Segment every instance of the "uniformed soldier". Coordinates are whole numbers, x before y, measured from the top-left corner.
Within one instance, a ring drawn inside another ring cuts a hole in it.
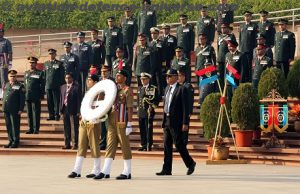
[[[156,13],[155,11],[150,9],[151,4],[151,0],[142,0],[143,5],[143,9],[139,12],[138,17],[138,33],[144,34],[147,37],[148,41],[151,37],[150,30],[150,28],[158,26],[157,25]]]
[[[203,6],[201,12],[201,14],[197,22],[197,32],[198,38],[201,33],[203,33],[207,34],[208,44],[212,44],[214,42],[215,34],[215,22],[214,18],[210,17],[207,13],[207,6]]]
[[[163,41],[159,39],[159,28],[155,27],[153,27],[149,30],[151,31],[151,36],[152,40],[149,44],[149,46],[153,49],[154,55],[154,63],[152,64],[156,65],[152,67],[152,76],[151,83],[156,86],[157,86],[160,97],[163,93],[162,77],[162,69],[163,63],[165,63],[165,57],[163,53],[164,49],[165,46]]]
[[[155,108],[158,106],[159,102],[159,97],[158,88],[150,83],[151,77],[153,77],[149,74],[145,72],[141,73],[141,81],[143,86],[138,90],[138,103],[137,105],[139,121],[139,125],[141,140],[141,148],[138,149],[138,151],[150,151],[152,150],[153,140],[153,122],[155,114]]]
[[[123,43],[123,37],[121,28],[117,27],[115,24],[115,18],[113,17],[109,17],[107,20],[108,24],[108,28],[105,29],[103,33],[103,40],[105,44],[106,52],[106,59],[107,65],[112,66],[112,62],[116,59],[116,48],[118,47],[122,47]]]
[[[88,74],[88,72],[90,68],[93,63],[93,59],[92,50],[91,46],[84,42],[85,40],[85,33],[83,32],[78,32],[77,35],[77,43],[72,46],[72,53],[78,56],[79,58],[79,77],[78,82],[81,87],[82,96],[84,96],[86,89],[86,82]]]
[[[141,72],[145,72],[151,74],[153,77],[152,72],[153,72],[152,67],[155,67],[154,60],[154,54],[153,50],[148,44],[146,39],[146,35],[142,34],[139,34],[139,41],[140,45],[139,45],[135,48],[134,57],[133,71],[134,71],[137,78],[137,82],[139,87],[142,86],[140,78]]]
[[[263,10],[261,11],[260,12],[260,22],[258,24],[258,29],[259,33],[267,35],[266,36],[266,41],[265,43],[267,47],[273,48],[275,39],[275,36],[276,30],[275,30],[273,22],[269,21],[267,18],[269,13],[267,11]]]
[[[8,39],[4,38],[4,24],[2,23],[0,23],[0,99],[1,99],[3,94],[3,90],[5,85],[8,81],[8,70],[12,68],[12,47],[11,43]]]
[[[271,59],[273,62],[273,52],[271,48],[266,45],[266,35],[262,33],[258,33],[257,36],[256,41],[257,39],[257,45],[265,45],[265,55]],[[253,51],[253,60],[256,56],[257,50],[256,52],[257,46]]]
[[[249,63],[248,61],[249,66],[250,65],[252,64],[253,55],[253,51],[257,44],[256,43],[256,39],[258,31],[258,27],[256,23],[251,22],[252,16],[253,13],[249,11],[245,11],[244,14],[245,23],[240,25],[239,40],[239,48],[240,52],[244,53],[247,55]],[[246,71],[250,73],[249,75],[245,75],[246,77],[244,78],[248,81],[246,82],[251,82],[251,71]],[[251,67],[248,68],[251,69]]]
[[[194,51],[195,38],[194,27],[190,24],[187,23],[188,18],[187,15],[183,14],[181,14],[180,16],[180,20],[181,26],[180,24],[177,28],[176,34],[177,40],[177,45],[183,48],[183,51],[185,55],[188,59],[190,59],[190,55],[192,51]]]
[[[186,82],[185,79],[185,73],[184,69],[179,69],[178,74],[178,82],[183,88],[184,92],[188,93],[187,94],[187,100],[184,101],[187,103],[188,103],[189,111],[189,120],[193,112],[194,96],[194,89],[192,85],[192,84]],[[188,138],[189,130],[185,130],[187,131],[182,131],[183,144],[186,146],[188,143]],[[188,129],[189,127],[190,119],[188,122]]]
[[[124,167],[123,171],[116,179],[120,180],[123,179],[131,179],[131,163],[132,155],[129,140],[129,135],[132,131],[132,125],[133,103],[133,96],[131,88],[125,84],[127,77],[127,71],[122,70],[117,73],[116,79],[118,90],[116,99],[114,104],[108,116],[108,125],[107,142],[107,146],[103,168],[98,176],[94,177],[94,179],[101,179],[110,177],[110,173],[112,162],[115,157],[116,152],[119,142],[120,144],[124,161]]]
[[[60,61],[62,61],[64,66],[65,73],[70,72],[68,73],[72,73],[75,81],[77,81],[79,77],[79,57],[71,52],[72,47],[72,43],[68,41],[67,41],[63,43],[65,51],[65,52],[66,53],[60,56]]]
[[[49,114],[49,118],[46,119],[48,120],[54,120],[59,121],[60,119],[59,109],[60,99],[60,87],[64,82],[64,67],[62,62],[56,59],[56,50],[52,48],[48,50],[49,56],[49,60],[44,63],[45,68],[46,86],[45,88],[47,93],[47,101]]]
[[[8,78],[9,82],[5,84],[4,91],[3,100],[2,111],[4,112],[4,116],[7,130],[9,143],[8,144],[3,147],[5,148],[16,148],[19,146],[20,136],[20,117],[25,105],[25,89],[23,85],[19,82],[18,82],[16,77],[17,73],[17,71],[13,70],[9,70],[8,73]]]
[[[185,57],[183,51],[185,49],[181,48],[183,47],[177,46],[175,50],[176,54],[175,53],[176,57],[173,59],[172,63],[171,68],[176,70],[177,72],[180,68],[184,69],[184,70],[186,74],[186,82],[190,83],[191,81],[191,70],[190,63],[189,59]]]
[[[220,0],[220,4],[223,5],[222,10],[217,10],[216,19],[217,27],[217,31],[219,34],[219,36],[222,32],[221,31],[221,26],[223,23],[227,23],[229,25],[233,23],[234,21],[234,14],[233,9],[232,11],[230,7],[227,3],[227,0]]]
[[[162,84],[164,89],[167,85],[166,78],[166,73],[167,71],[170,67],[173,59],[175,55],[175,49],[177,46],[177,38],[174,36],[170,34],[170,25],[164,24],[163,23],[162,28],[163,34],[159,39],[163,41],[164,49],[163,53],[165,62],[162,63]],[[164,94],[163,92],[162,95]]]
[[[130,86],[131,82],[132,72],[131,73],[131,68],[129,64],[129,61],[125,58],[124,57],[124,49],[121,47],[117,47],[116,52],[117,59],[114,61],[113,62],[113,76],[112,76],[115,80],[117,72],[120,70],[125,70],[127,72],[128,78],[127,80],[126,78],[126,85]]]
[[[125,16],[122,17],[120,22],[122,30],[123,38],[124,58],[126,58],[131,66],[132,66],[133,58],[133,48],[136,42],[137,42],[138,30],[137,20],[132,13],[132,11],[128,8],[130,7],[126,7],[125,12]]]
[[[93,62],[92,66],[97,69],[97,70],[100,74],[101,68],[105,62],[106,52],[104,42],[98,37],[98,33],[99,33],[97,29],[92,29],[91,32],[91,40],[86,43],[91,46],[92,50]]]
[[[37,69],[36,68],[37,63],[38,59],[35,57],[31,57],[26,58],[29,60],[30,66],[30,70],[26,71],[24,76],[26,93],[25,94],[26,106],[28,117],[28,122],[29,128],[26,134],[38,134],[39,132],[40,124],[41,104],[41,100],[44,99],[45,91],[45,77],[44,72]]]
[[[288,20],[284,19],[280,19],[278,22],[279,26],[279,31],[276,33],[275,38],[275,59],[277,67],[283,71],[285,75],[285,77],[287,77],[289,70],[289,66],[291,61],[294,60],[295,50],[295,35],[294,33],[287,30],[287,28]]]
[[[236,39],[235,35],[230,33],[229,30],[229,26],[227,23],[223,23],[221,26],[221,33],[218,37],[217,48],[217,56],[218,70],[220,77],[220,82],[222,89],[224,85],[224,81],[225,63],[225,57],[228,52],[229,52],[228,47],[227,41],[236,41]]]
[[[253,85],[255,89],[256,87],[257,89],[258,85],[262,72],[268,68],[273,66],[273,62],[271,58],[269,58],[266,54],[266,45],[262,44],[259,44],[256,49],[256,53],[257,52],[256,56],[253,60],[254,66],[253,65],[252,81],[252,85]]]

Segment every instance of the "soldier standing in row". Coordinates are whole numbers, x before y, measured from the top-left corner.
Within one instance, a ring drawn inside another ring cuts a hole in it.
[[[106,61],[108,66],[112,67],[112,63],[116,58],[116,48],[118,47],[122,47],[123,45],[123,37],[121,28],[117,27],[115,24],[115,18],[113,17],[109,17],[107,20],[108,28],[105,29],[103,33],[103,40],[105,44],[106,52]]]
[[[273,62],[273,53],[272,48],[266,45],[266,38],[265,34],[258,33],[257,36],[256,41],[257,39],[257,45],[265,45],[265,55],[271,59]],[[256,52],[257,46],[253,51],[253,60],[256,57],[257,51]]]
[[[79,60],[78,56],[72,53],[71,52],[72,47],[72,43],[67,41],[64,43],[65,54],[61,55],[60,59],[63,63],[65,71],[65,73],[70,72],[73,74],[74,80],[76,80],[77,81],[79,77]]]
[[[124,51],[122,47],[117,47],[116,52],[117,59],[113,62],[113,72],[112,76],[115,80],[117,72],[121,70],[125,70],[127,72],[128,78],[127,80],[126,78],[126,85],[130,86],[131,84],[131,79],[132,75],[131,68],[127,59],[123,57],[124,55]]]
[[[275,35],[276,31],[272,22],[267,19],[269,13],[267,11],[263,10],[261,11],[260,12],[260,22],[258,24],[258,29],[259,33],[264,34],[265,34],[266,40],[265,44],[266,44],[267,47],[272,48],[273,48],[275,40]]]
[[[96,71],[100,73],[102,67],[105,62],[106,53],[105,48],[104,42],[98,37],[98,33],[99,33],[97,29],[92,29],[91,32],[91,40],[87,42],[91,47],[92,54],[93,60],[92,66],[98,70]]]
[[[184,70],[186,74],[186,80],[189,84],[191,81],[191,70],[190,63],[189,59],[185,57],[183,51],[185,49],[181,48],[183,47],[177,46],[175,50],[176,54],[175,53],[175,57],[172,62],[171,68],[176,70],[177,72],[180,69],[184,69]]]
[[[93,63],[93,58],[91,46],[84,42],[85,40],[85,33],[83,32],[78,32],[77,35],[77,43],[73,45],[72,49],[72,53],[73,53],[79,57],[79,77],[78,82],[81,88],[82,96],[84,96],[86,89],[86,82],[88,74],[88,72],[90,68]]]
[[[294,60],[295,50],[295,35],[294,33],[287,30],[287,28],[288,20],[284,19],[280,19],[278,23],[279,25],[279,32],[276,33],[275,38],[275,59],[277,67],[283,71],[285,75],[286,78],[288,74],[290,62]]]
[[[141,148],[138,149],[138,151],[150,151],[152,150],[153,140],[153,122],[155,114],[155,108],[158,106],[159,102],[159,97],[158,88],[150,83],[151,78],[151,74],[142,72],[144,73],[141,73],[141,81],[143,86],[138,90],[138,98],[137,103],[138,101],[137,110],[138,108],[139,125],[141,140]]]
[[[37,63],[38,59],[35,57],[28,57],[28,58],[30,65],[30,70],[26,71],[25,74],[24,78],[25,82],[25,91],[26,91],[25,95],[26,105],[28,117],[28,122],[29,128],[26,134],[39,134],[40,124],[41,104],[41,100],[44,99],[45,89],[45,77],[44,72],[37,69],[36,68]]]
[[[125,16],[122,17],[120,22],[122,30],[123,38],[124,58],[128,59],[127,60],[131,67],[132,66],[133,60],[133,48],[137,40],[138,32],[137,20],[136,19],[133,15],[131,9],[130,11],[129,7],[126,7],[125,12]]]
[[[142,0],[143,5],[143,9],[139,12],[138,19],[138,33],[144,34],[147,38],[147,42],[151,38],[150,29],[157,26],[156,13],[155,11],[150,9],[151,7],[151,0]]]
[[[194,27],[190,24],[187,23],[188,18],[187,15],[183,14],[181,14],[180,16],[180,20],[181,26],[180,24],[177,28],[176,37],[177,35],[177,45],[183,48],[184,56],[190,60],[190,55],[192,51],[194,51],[195,38]]]
[[[227,23],[228,25],[228,26],[234,22],[234,13],[231,9],[229,5],[227,4],[227,0],[220,0],[220,4],[222,5],[222,10],[217,10],[216,22],[217,24],[217,31],[219,34],[219,36],[222,32],[221,31],[221,26],[223,23]]]
[[[13,70],[9,70],[8,73],[8,78],[9,82],[5,84],[4,90],[3,101],[2,110],[4,113],[5,122],[8,134],[8,137],[9,143],[3,147],[6,148],[16,148],[19,146],[20,136],[20,120],[21,114],[23,111],[25,103],[25,96],[24,98],[25,90],[24,85],[17,81],[16,74],[17,76],[17,71]]]
[[[214,42],[215,34],[215,22],[214,18],[210,17],[207,13],[207,6],[203,6],[203,7],[201,11],[201,15],[198,20],[197,25],[197,34],[199,38],[200,33],[204,33],[207,34],[208,44],[212,44]]]
[[[46,119],[49,120],[54,120],[59,121],[60,119],[59,109],[60,99],[60,87],[64,82],[64,69],[63,64],[62,62],[57,60],[56,57],[56,50],[54,49],[50,49],[48,50],[49,56],[49,60],[44,63],[45,67],[46,87],[47,97],[47,101],[49,114],[49,118]]]

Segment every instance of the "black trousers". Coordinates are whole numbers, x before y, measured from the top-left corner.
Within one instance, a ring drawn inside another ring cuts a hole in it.
[[[141,87],[142,86],[141,79],[140,80],[141,76],[137,75],[136,77],[138,85],[138,87]]]
[[[53,117],[55,116],[59,117],[59,112],[60,96],[60,89],[48,89],[47,92],[47,100],[49,115],[49,117]]]
[[[88,71],[80,71],[78,81],[78,83],[81,88],[82,95],[83,97],[87,89],[86,84],[88,73]]]
[[[164,131],[164,161],[163,170],[166,172],[172,172],[172,168],[173,150],[173,142],[174,142],[176,147],[182,158],[187,168],[189,168],[194,162],[187,149],[183,142],[182,133],[182,129],[180,128],[175,129],[170,127],[170,123],[173,122],[177,122],[175,121],[170,121],[169,117],[167,117],[166,120]]]
[[[9,143],[12,144],[17,144],[18,146],[20,139],[20,115],[18,113],[14,113],[4,112],[4,116],[7,130]]]
[[[224,87],[225,73],[225,63],[223,62],[218,62],[218,70],[220,77],[219,75],[219,80],[221,87],[222,91]]]
[[[284,74],[286,79],[289,72],[289,62],[285,61],[287,62],[276,62],[276,67],[279,68]]]
[[[27,117],[28,119],[29,131],[34,132],[39,132],[40,126],[40,122],[41,106],[41,102],[40,100],[38,101],[26,101],[26,105],[28,117]]]
[[[132,66],[133,58],[133,46],[135,45],[129,44],[125,44],[123,45],[124,51],[124,59],[125,57],[128,61],[130,65],[131,66]]]
[[[201,109],[201,106],[205,99],[208,95],[217,91],[217,85],[216,83],[212,83],[210,84],[204,85],[204,86],[199,88],[200,92],[199,99],[198,103],[199,103]]]
[[[63,112],[64,130],[64,136],[65,146],[70,146],[72,140],[72,145],[77,147],[78,145],[78,141],[79,119],[78,115],[70,114],[66,108],[64,108]]]
[[[162,96],[164,93],[162,81],[163,81],[162,73],[161,69],[160,69],[156,71],[153,76],[151,80],[151,83],[157,87],[158,88],[158,92],[159,96]]]
[[[141,141],[141,146],[143,147],[152,146],[153,144],[153,122],[154,114],[153,117],[145,118],[139,118],[139,125]]]
[[[113,61],[117,58],[116,57],[115,55],[106,55],[106,61],[108,66],[111,67],[112,67],[112,65]]]

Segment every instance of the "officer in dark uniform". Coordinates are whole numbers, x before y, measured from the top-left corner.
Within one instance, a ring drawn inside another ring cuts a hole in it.
[[[46,120],[54,120],[59,121],[60,119],[59,109],[60,99],[60,87],[64,82],[64,69],[63,62],[60,61],[56,59],[56,50],[54,49],[49,49],[48,52],[50,57],[49,60],[44,63],[45,69],[46,84],[47,100],[49,114],[49,118]]]
[[[45,77],[44,72],[37,69],[36,68],[37,63],[38,59],[35,57],[28,57],[28,58],[30,65],[30,70],[26,71],[24,76],[26,93],[25,94],[26,105],[28,117],[28,121],[29,129],[26,133],[27,134],[38,134],[39,132],[40,125],[41,103],[41,99],[44,99],[45,89]]]
[[[253,60],[254,68],[253,66],[252,81],[252,85],[253,85],[255,89],[256,87],[257,89],[258,85],[262,72],[268,68],[273,66],[273,62],[271,58],[269,58],[266,54],[266,45],[262,44],[259,44],[256,49],[257,54]]]
[[[116,59],[116,48],[118,47],[122,47],[123,43],[123,37],[121,28],[117,27],[115,24],[115,18],[113,17],[109,17],[107,20],[108,24],[108,28],[105,29],[103,33],[103,40],[105,44],[106,52],[106,59],[107,65],[112,66],[112,62]]]
[[[240,52],[244,53],[247,55],[249,63],[248,61],[249,66],[250,65],[252,64],[253,55],[253,51],[257,44],[256,43],[256,39],[258,31],[258,27],[256,23],[251,22],[252,16],[253,13],[249,11],[245,11],[244,13],[245,23],[240,25],[239,40],[239,48]],[[249,75],[245,74],[246,77],[245,78],[247,82],[251,82],[251,71],[246,71],[250,73]],[[247,68],[251,70],[251,66]]]
[[[220,82],[222,89],[224,85],[224,81],[225,63],[225,57],[228,52],[229,52],[228,48],[227,41],[236,41],[236,39],[235,35],[230,33],[229,30],[229,26],[227,23],[223,23],[221,26],[221,33],[218,37],[217,48],[217,56],[218,70],[220,77]]]
[[[98,33],[99,33],[97,29],[92,29],[91,32],[91,40],[86,43],[91,46],[92,50],[93,62],[92,66],[97,69],[98,72],[100,73],[102,65],[105,63],[105,58],[106,54],[104,42],[98,37]]]
[[[183,48],[179,46],[177,46],[175,50],[176,54],[175,53],[176,57],[173,59],[172,63],[171,68],[176,70],[177,72],[180,69],[184,69],[184,70],[186,74],[186,82],[190,83],[191,81],[191,70],[190,63],[189,59],[184,56],[183,52]]]
[[[170,67],[173,59],[175,55],[175,49],[177,46],[177,38],[174,36],[170,34],[170,25],[164,24],[162,26],[163,34],[159,39],[163,41],[164,48],[163,46],[164,52],[163,50],[164,60],[165,60],[162,64],[162,83],[164,89],[167,85],[166,80],[166,73],[167,71]],[[164,94],[163,92],[162,96]]]
[[[261,11],[260,12],[260,22],[258,24],[258,29],[259,33],[264,34],[265,34],[266,38],[266,42],[265,43],[267,47],[273,48],[275,39],[275,36],[276,30],[275,30],[273,22],[272,22],[267,19],[268,13],[267,11],[263,10]]]
[[[127,59],[123,57],[124,55],[124,49],[121,47],[117,47],[116,52],[117,59],[114,61],[113,62],[113,71],[112,76],[115,80],[116,79],[116,75],[118,71],[123,70],[125,70],[127,73],[128,78],[127,78],[125,83],[126,83],[127,86],[130,86],[131,84],[132,73],[131,68]]]
[[[125,58],[127,59],[130,65],[131,66],[132,66],[133,58],[133,48],[137,40],[138,32],[138,27],[136,18],[133,16],[132,11],[128,8],[130,7],[126,7],[125,12],[125,16],[122,17],[120,22],[122,30],[123,38],[124,57]]]
[[[215,34],[215,22],[214,18],[210,17],[207,13],[207,6],[203,6],[202,11],[201,9],[201,14],[197,22],[197,31],[198,39],[201,32],[207,34],[208,43],[211,44],[214,42]]]
[[[17,73],[17,71],[13,70],[9,70],[8,73],[8,78],[9,82],[5,84],[4,91],[3,100],[2,111],[4,112],[4,116],[7,130],[9,143],[8,144],[3,147],[5,148],[16,148],[19,146],[20,136],[20,117],[25,105],[25,89],[23,85],[19,82],[18,82],[16,77]]]
[[[147,38],[147,39],[151,39],[150,28],[155,27],[157,26],[156,13],[154,10],[150,10],[151,0],[142,0],[143,5],[143,9],[139,12],[138,17],[138,33],[144,34]]]
[[[188,93],[187,94],[187,100],[184,101],[187,103],[188,103],[189,111],[189,118],[190,118],[193,112],[194,96],[194,89],[192,85],[192,84],[186,82],[185,79],[185,73],[184,69],[180,68],[178,72],[178,82],[183,88],[184,92]],[[188,143],[188,134],[189,130],[185,131],[182,131],[182,136],[184,145],[186,146]],[[188,125],[189,127],[189,123],[188,121]]]
[[[79,77],[78,82],[81,87],[82,96],[84,96],[84,95],[86,91],[86,82],[88,74],[88,72],[90,68],[93,63],[93,59],[92,50],[91,46],[84,42],[85,40],[85,33],[83,32],[78,32],[77,35],[77,43],[72,46],[72,53],[78,56],[79,58]]]
[[[271,59],[273,62],[273,52],[271,48],[266,45],[266,35],[261,33],[258,33],[257,36],[256,41],[257,39],[257,45],[265,45],[265,55]],[[257,46],[253,51],[253,60],[256,56],[257,50],[256,52]]]
[[[138,93],[138,101],[137,108],[138,110],[139,124],[141,140],[141,146],[143,146],[137,150],[139,151],[150,151],[152,150],[153,140],[153,121],[155,114],[155,108],[158,106],[159,102],[159,97],[158,88],[150,83],[151,78],[152,76],[148,73],[143,73],[145,72],[141,73],[141,77],[142,87],[139,88]]]
[[[220,4],[224,5],[222,10],[217,10],[216,20],[217,26],[217,31],[220,35],[222,33],[221,30],[221,26],[223,23],[227,23],[229,25],[233,23],[234,21],[234,14],[233,9],[232,11],[230,7],[227,3],[227,0],[220,0]]]
[[[183,48],[184,53],[186,58],[190,59],[190,55],[192,51],[194,51],[195,38],[194,27],[190,24],[187,23],[187,19],[188,19],[187,15],[183,14],[181,14],[180,16],[180,20],[181,26],[180,24],[177,28],[176,34],[177,38],[177,45]]]
[[[289,66],[291,61],[294,60],[295,50],[295,35],[294,33],[287,30],[287,28],[288,20],[284,19],[280,19],[278,23],[279,25],[279,31],[276,33],[275,38],[275,59],[277,67],[283,71],[285,75],[285,77],[287,77],[289,70]]]
[[[65,72],[65,73],[70,72],[73,74],[75,80],[77,81],[79,76],[79,57],[71,52],[72,47],[72,43],[67,41],[65,43],[64,41],[65,54],[61,55],[60,57],[60,61],[62,61],[64,66]]]
[[[139,34],[139,39],[140,45],[137,46],[135,50],[133,69],[135,72],[136,77],[137,75],[137,82],[139,87],[142,86],[140,78],[141,73],[144,72],[151,74],[151,76],[154,76],[150,73],[152,72],[152,67],[155,67],[154,60],[154,54],[153,50],[148,44],[146,39],[146,35],[142,34]]]

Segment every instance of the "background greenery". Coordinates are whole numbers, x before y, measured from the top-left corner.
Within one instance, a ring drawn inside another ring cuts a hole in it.
[[[107,12],[97,12],[81,11],[77,10],[72,12],[35,12],[31,11],[21,12],[16,12],[16,5],[21,3],[24,4],[32,4],[36,2],[44,4],[58,2],[59,4],[66,3],[71,3],[82,4],[86,2],[90,4],[98,4],[99,0],[23,0],[2,0],[0,3],[1,14],[0,15],[0,22],[6,22],[6,28],[42,28],[55,29],[78,28],[83,30],[87,30],[91,28],[96,28],[103,29],[106,25],[106,18],[112,15],[118,18],[124,13],[120,12],[115,12],[111,11]],[[247,0],[229,0],[229,3],[237,3],[240,9],[235,12],[235,15],[241,15],[246,10],[250,10],[256,13],[263,9],[271,11],[295,8],[300,7],[300,1],[298,0]],[[216,0],[174,0],[170,1],[162,0],[153,0],[153,3],[157,3],[164,2],[169,4],[174,3],[186,3],[208,5],[213,3],[216,4],[220,1]],[[183,12],[164,12],[158,12],[158,23],[169,22],[178,22],[179,15]],[[142,0],[103,0],[102,3],[114,3],[139,4]],[[3,2],[10,2],[13,6],[12,11],[2,11],[2,6]],[[197,12],[186,12],[189,16],[190,20],[197,20],[199,13]],[[215,13],[211,13],[209,14],[215,15]]]

